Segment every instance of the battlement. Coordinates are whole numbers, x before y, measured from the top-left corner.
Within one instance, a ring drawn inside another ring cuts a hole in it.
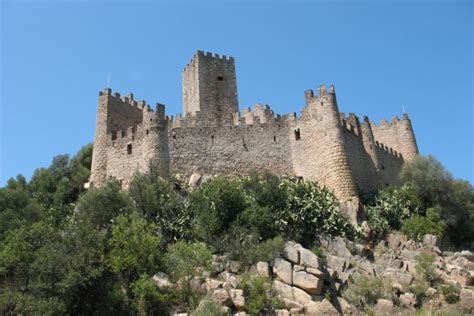
[[[275,113],[268,104],[260,103],[239,110],[235,61],[233,57],[197,50],[184,69],[182,75],[183,110],[174,116],[165,114],[165,105],[157,103],[154,109],[144,100],[136,100],[133,93],[123,95],[108,88],[99,92],[99,102],[90,181],[91,185],[103,185],[111,176],[123,182],[125,189],[136,171],[147,172],[150,163],[156,164],[163,176],[181,174],[187,179],[193,174],[235,176],[257,172],[269,171],[279,175],[293,175],[316,181],[332,189],[341,204],[348,207],[347,215],[355,222],[360,190],[371,191],[388,184],[396,184],[404,161],[412,160],[418,153],[416,142],[408,114],[375,124],[365,115],[361,121],[356,114],[339,112],[334,85],[321,85],[304,93],[305,103],[298,114],[294,112],[282,115]]]

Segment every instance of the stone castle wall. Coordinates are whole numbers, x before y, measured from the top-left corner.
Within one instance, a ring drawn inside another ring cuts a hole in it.
[[[158,103],[155,111],[143,101],[134,101],[132,95],[122,97],[108,89],[100,92],[90,185],[101,185],[110,177],[117,178],[126,188],[135,172],[147,172],[150,164],[157,165],[164,176],[179,174],[188,178],[194,173],[216,175],[237,176],[256,172],[269,171],[279,175],[293,175],[316,181],[334,190],[338,199],[351,210],[347,212],[352,221],[356,221],[359,193],[372,191],[386,185],[398,183],[398,174],[405,160],[413,159],[418,151],[411,123],[407,115],[400,120],[395,118],[389,125],[385,120],[379,125],[370,122],[366,116],[360,124],[359,118],[351,112],[348,117],[339,112],[334,87],[319,86],[316,96],[312,90],[305,91],[305,104],[299,118],[294,112],[287,115],[276,115],[268,105],[256,104],[252,111],[249,107],[238,113],[234,59],[198,52],[183,71],[183,115],[179,114],[175,117],[165,116],[164,106]]]

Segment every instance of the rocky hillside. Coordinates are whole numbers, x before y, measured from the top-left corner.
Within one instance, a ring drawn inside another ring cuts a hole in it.
[[[211,300],[220,303],[224,314],[239,315],[248,315],[248,284],[252,279],[261,278],[268,280],[270,286],[265,294],[279,299],[276,309],[269,308],[263,312],[269,315],[362,315],[368,313],[379,315],[399,314],[404,315],[414,314],[417,307],[434,313],[443,311],[448,314],[470,313],[474,312],[474,254],[469,251],[455,252],[441,251],[437,245],[437,238],[432,235],[424,236],[423,242],[415,242],[397,234],[389,234],[387,239],[380,242],[371,250],[366,246],[340,238],[319,238],[319,247],[311,251],[294,242],[287,242],[282,253],[270,262],[261,261],[249,267],[243,266],[240,262],[228,260],[226,256],[213,256],[212,271],[205,271],[198,277],[192,278],[192,287],[203,294],[207,294],[200,304],[197,313]],[[166,274],[158,273],[152,278],[159,288],[180,286],[170,282]],[[420,254],[432,255],[432,266],[422,267]],[[430,268],[433,279],[427,280],[425,274]],[[369,304],[369,300],[375,300],[372,308]],[[368,295],[373,297],[364,297],[364,290]],[[186,315],[177,311],[177,315]]]

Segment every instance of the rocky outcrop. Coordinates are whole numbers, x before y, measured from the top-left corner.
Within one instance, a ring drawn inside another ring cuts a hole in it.
[[[358,315],[366,313],[343,298],[345,288],[359,275],[366,275],[390,280],[392,293],[394,300],[378,299],[372,308],[376,315],[410,314],[420,307],[420,298],[424,298],[431,309],[440,309],[447,304],[442,292],[430,286],[420,294],[417,283],[420,279],[416,269],[416,258],[421,251],[429,252],[435,255],[436,272],[441,281],[459,288],[459,302],[454,306],[464,313],[472,313],[474,308],[473,276],[474,266],[474,254],[469,251],[455,252],[443,252],[439,249],[436,236],[425,236],[422,242],[417,243],[397,234],[390,234],[387,239],[378,243],[373,249],[341,238],[319,238],[319,253],[324,253],[321,258],[311,251],[294,242],[286,242],[282,255],[269,262],[260,261],[249,267],[242,266],[240,262],[230,260],[225,256],[214,256],[211,271],[205,273],[204,278],[195,277],[191,282],[192,286],[221,304],[223,308],[235,315],[246,316],[247,300],[246,294],[240,286],[242,278],[242,271],[249,271],[251,279],[258,276],[271,280],[271,293],[279,298],[286,307],[267,312],[274,315]],[[173,286],[166,274],[158,273],[152,278],[158,287]]]

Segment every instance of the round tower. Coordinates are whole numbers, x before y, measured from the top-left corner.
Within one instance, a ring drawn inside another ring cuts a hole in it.
[[[144,161],[148,164],[147,169],[154,168],[153,171],[158,172],[161,177],[169,177],[169,165],[170,163],[168,141],[168,129],[167,122],[165,118],[165,105],[157,103],[156,107],[156,111],[152,111],[148,105],[143,107],[143,127],[144,131],[143,148],[143,155]]]
[[[398,148],[402,155],[405,161],[409,161],[415,158],[419,153],[417,144],[416,140],[412,126],[411,121],[407,113],[404,113],[402,119],[398,123],[398,138],[399,148]]]

